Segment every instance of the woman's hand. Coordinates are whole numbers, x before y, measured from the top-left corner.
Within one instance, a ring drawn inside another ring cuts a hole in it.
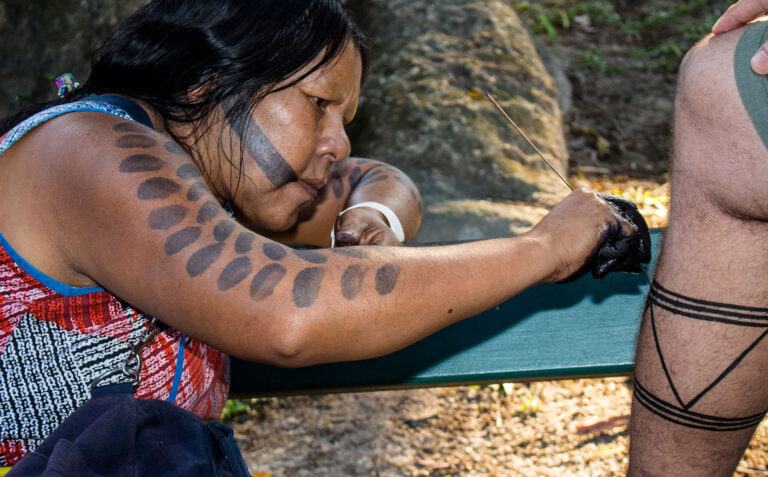
[[[768,9],[768,1],[762,0],[740,0],[728,8],[728,9],[718,20],[713,26],[712,31],[715,35],[727,32],[735,29],[765,14]],[[768,75],[768,41],[755,53],[751,61],[752,68],[757,74],[764,75]]]
[[[382,213],[372,208],[366,207],[360,207],[347,211],[337,218],[334,230],[336,246],[372,245],[399,246],[400,242]]]
[[[527,234],[542,241],[551,251],[554,271],[547,281],[557,282],[566,281],[585,272],[590,266],[593,259],[610,237],[630,237],[636,232],[632,225],[620,216],[618,211],[597,193],[583,189],[577,189],[563,200]]]

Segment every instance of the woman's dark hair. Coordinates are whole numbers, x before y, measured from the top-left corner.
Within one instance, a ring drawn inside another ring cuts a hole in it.
[[[118,94],[149,103],[162,117],[165,123],[193,123],[197,127],[210,127],[206,120],[216,106],[222,106],[228,122],[243,124],[250,120],[250,110],[281,83],[311,64],[311,68],[282,88],[289,87],[338,57],[350,39],[360,53],[365,77],[369,60],[365,38],[338,0],[155,0],[130,16],[96,51],[93,58],[91,75],[81,89],[81,94]],[[319,63],[311,63],[318,55],[322,55]],[[12,119],[17,122],[25,118],[16,116]],[[26,117],[35,111],[26,111]]]

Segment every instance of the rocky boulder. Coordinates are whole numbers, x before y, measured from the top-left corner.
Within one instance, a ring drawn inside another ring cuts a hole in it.
[[[416,240],[422,242],[508,235],[531,225],[544,214],[540,207],[511,207],[510,200],[548,207],[564,196],[567,190],[529,146],[507,123],[483,93],[489,90],[515,121],[540,148],[561,172],[567,169],[567,156],[557,86],[547,70],[528,31],[517,15],[510,0],[441,0],[437,2],[418,0],[349,0],[345,2],[373,43],[373,62],[369,77],[364,87],[358,116],[352,126],[353,154],[383,159],[401,168],[415,179],[423,194],[426,207],[424,224]]]

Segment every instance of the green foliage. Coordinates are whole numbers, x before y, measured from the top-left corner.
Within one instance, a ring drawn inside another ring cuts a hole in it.
[[[227,400],[222,411],[221,419],[220,420],[225,423],[229,422],[238,417],[248,415],[252,413],[256,405],[267,402],[271,402],[276,398],[255,398],[251,399],[239,400],[240,399]]]
[[[516,8],[529,24],[533,33],[546,38],[550,45],[555,45],[560,32],[579,28],[590,34],[610,34],[623,36],[617,43],[630,45],[627,53],[640,59],[642,67],[661,72],[674,72],[685,53],[693,44],[708,33],[716,20],[732,2],[725,0],[690,0],[682,2],[673,2],[658,0],[649,0],[639,3],[620,0],[600,0],[584,2],[573,0],[543,0],[534,2],[516,2]],[[608,72],[621,70],[626,67],[615,63],[600,50],[583,51],[577,60],[580,67],[589,71]]]

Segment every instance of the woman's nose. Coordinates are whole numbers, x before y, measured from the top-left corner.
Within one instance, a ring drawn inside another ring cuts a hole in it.
[[[351,152],[351,145],[345,129],[344,124],[340,121],[335,121],[324,130],[319,142],[318,147],[320,155],[330,155],[330,161],[337,162],[347,158]]]

